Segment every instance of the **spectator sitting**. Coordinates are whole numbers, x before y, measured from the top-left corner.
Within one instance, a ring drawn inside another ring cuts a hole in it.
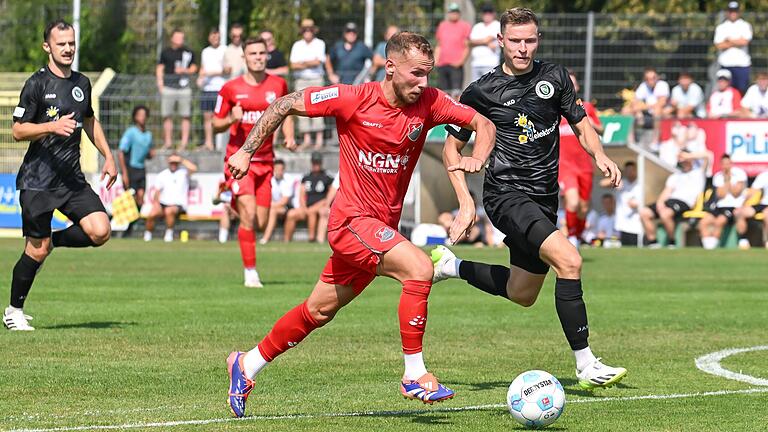
[[[669,139],[662,142],[659,147],[659,156],[661,160],[671,167],[675,166],[681,157],[687,159],[692,160],[694,164],[694,168],[704,168],[705,170],[709,167],[712,156],[712,152],[706,148],[706,132],[694,122],[689,122],[687,126],[677,121],[671,128],[672,135]]]
[[[664,109],[664,115],[667,117],[674,117],[680,119],[686,119],[696,117],[702,118],[706,116],[703,91],[699,85],[693,81],[692,76],[687,72],[681,72],[678,78],[678,85],[672,89],[669,104]]]
[[[758,214],[763,214],[763,239],[766,249],[768,249],[768,239],[765,237],[768,236],[768,170],[757,176],[746,193],[744,205],[735,210],[736,222],[736,226],[739,237],[739,241],[738,245],[740,249],[749,249],[751,246],[747,236],[748,225],[747,220]],[[761,200],[756,205],[747,205],[752,197],[757,193],[761,193]]]
[[[729,1],[727,7],[725,20],[715,28],[714,43],[718,51],[717,61],[721,68],[729,70],[733,75],[733,85],[741,94],[745,92],[749,84],[751,61],[748,47],[753,37],[753,30],[751,24],[740,18],[740,4],[736,1]]]
[[[768,118],[768,72],[760,72],[757,76],[756,83],[749,87],[749,88],[741,101],[741,111],[743,117],[754,118]]]
[[[665,186],[655,203],[641,209],[640,214],[646,236],[645,243],[652,248],[658,248],[656,233],[657,226],[656,219],[660,220],[666,232],[669,247],[675,247],[675,229],[676,223],[684,213],[693,207],[698,197],[704,191],[705,179],[702,170],[694,169],[692,161],[683,159],[679,163],[680,170],[672,174],[667,178]]]
[[[452,95],[458,94],[463,87],[464,76],[463,67],[469,55],[469,48],[468,44],[471,31],[471,25],[461,19],[460,6],[456,3],[451,3],[448,7],[447,18],[438,25],[435,35],[437,42],[434,54],[438,75],[438,87]]]
[[[322,161],[322,154],[314,152],[311,157],[311,172],[303,177],[299,191],[299,207],[288,210],[286,217],[285,226],[284,238],[286,242],[290,242],[296,227],[297,222],[306,220],[308,225],[309,237],[309,242],[315,242],[317,238],[318,224],[320,213],[326,206],[326,200],[330,187],[334,179],[323,170]]]
[[[259,241],[259,244],[265,244],[269,242],[274,231],[277,225],[278,220],[286,216],[287,212],[292,208],[291,204],[295,189],[295,182],[285,176],[285,161],[278,159],[274,161],[273,175],[271,181],[272,198],[271,199],[271,207],[267,224],[262,237]]]
[[[315,36],[318,30],[312,19],[302,19],[300,31],[301,38],[293,44],[290,55],[290,63],[294,78],[294,90],[301,90],[305,88],[324,85],[324,74],[323,65],[326,61],[325,42]],[[315,149],[322,148],[325,123],[322,117],[309,118],[301,115],[298,122],[298,130],[303,136],[302,148],[308,147],[311,142],[311,133],[315,132]]]
[[[646,68],[644,72],[644,80],[640,84],[635,91],[634,99],[625,107],[622,110],[622,114],[635,116],[638,125],[644,128],[649,129],[654,127],[654,119],[661,117],[665,106],[670,95],[670,89],[668,84],[665,80],[660,80],[657,71],[653,68]]]
[[[152,199],[152,207],[146,221],[144,241],[151,241],[156,218],[164,216],[166,227],[164,238],[164,242],[172,242],[174,237],[174,228],[178,215],[185,211],[188,205],[189,183],[189,176],[197,170],[197,166],[190,161],[176,154],[172,154],[168,159],[168,168],[158,173],[154,187],[154,195]]]
[[[209,46],[203,49],[201,56],[201,66],[197,82],[198,86],[202,89],[202,93],[200,97],[200,107],[203,114],[204,138],[204,148],[210,151],[214,150],[212,119],[218,93],[226,81],[223,71],[223,64],[226,47],[221,46],[220,42],[221,38],[218,29],[214,28],[210,30],[208,37]]]
[[[714,194],[716,201],[699,223],[699,230],[703,247],[707,249],[713,249],[718,246],[723,227],[734,223],[734,210],[743,205],[747,178],[746,172],[738,167],[733,167],[729,154],[724,154],[721,159],[721,171],[715,174],[712,180],[712,185],[715,190]]]
[[[286,77],[289,71],[288,65],[284,55],[277,47],[274,40],[274,36],[271,30],[263,30],[260,34],[261,37],[265,42],[267,46],[268,56],[266,67],[266,73],[283,77]]]
[[[163,118],[164,140],[163,148],[168,149],[172,148],[173,125],[173,116],[176,111],[181,118],[181,138],[180,149],[185,150],[188,144],[190,131],[191,104],[192,93],[190,85],[191,81],[191,75],[197,72],[194,53],[184,45],[184,33],[178,29],[173,29],[170,40],[170,46],[164,49],[161,53],[156,69],[157,88],[161,96],[161,114]]]
[[[320,211],[320,215],[318,219],[317,239],[318,243],[324,243],[326,239],[327,235],[328,219],[330,215],[330,208],[338,192],[340,185],[340,178],[339,173],[336,174],[326,196],[325,207]]]
[[[230,42],[227,46],[225,51],[223,63],[223,71],[225,75],[228,75],[229,79],[235,78],[245,73],[245,62],[243,54],[243,37],[244,29],[242,24],[238,23],[234,23],[231,27],[229,36]]]
[[[472,74],[471,81],[475,81],[487,72],[499,65],[500,61],[500,49],[497,37],[500,32],[500,24],[496,17],[494,6],[489,3],[485,3],[481,8],[481,14],[482,20],[474,25],[471,30],[470,36],[471,54],[471,62]]]
[[[231,224],[239,218],[237,211],[232,206],[232,193],[227,184],[226,180],[222,179],[219,183],[217,195],[214,197],[213,202],[214,205],[222,204],[223,210],[219,217],[219,228],[218,239],[219,243],[226,243],[229,238]]]
[[[617,190],[618,199],[615,205],[615,221],[614,226],[620,241],[623,246],[637,246],[638,242],[638,236],[641,234],[642,228],[639,211],[640,209],[640,186],[637,180],[637,168],[634,161],[626,162],[622,171],[623,176],[621,185]],[[610,179],[604,179],[600,181],[602,187],[608,187],[610,184]]]
[[[154,157],[152,133],[146,129],[146,124],[149,114],[149,109],[142,105],[134,106],[132,114],[134,125],[125,130],[120,140],[118,156],[123,183],[125,190],[134,189],[134,198],[139,209],[143,203],[146,183],[145,161]]]
[[[606,241],[616,238],[618,233],[615,228],[616,214],[616,201],[614,196],[609,193],[602,194],[601,201],[603,210],[598,216],[593,227],[591,226],[590,232],[594,234],[594,238],[588,241],[597,245],[604,245]]]
[[[343,33],[343,39],[336,42],[330,51],[329,55],[326,59],[325,65],[328,77],[332,84],[355,84],[356,78],[362,71],[365,66],[365,62],[373,57],[373,53],[363,42],[358,40],[358,30],[357,25],[353,22],[348,22],[345,26]]]
[[[386,73],[384,67],[386,63],[386,44],[392,36],[400,31],[398,27],[393,25],[389,25],[384,34],[384,40],[378,43],[375,48],[372,62],[371,73],[375,73],[375,81],[383,81]]]
[[[741,107],[741,95],[738,90],[731,86],[732,73],[727,69],[721,69],[716,73],[717,83],[717,88],[710,96],[707,105],[707,118],[727,118],[736,116],[739,112]]]

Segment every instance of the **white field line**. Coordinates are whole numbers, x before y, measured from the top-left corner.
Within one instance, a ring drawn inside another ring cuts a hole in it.
[[[732,355],[748,352],[768,350],[768,345],[757,346],[746,348],[732,348],[708,354],[697,358],[695,361],[697,368],[704,372],[714,375],[729,379],[748,383],[753,385],[768,386],[768,379],[759,378],[731,371],[722,367],[720,363],[723,359]]]
[[[438,408],[423,410],[371,411],[335,413],[299,414],[272,416],[251,416],[238,419],[234,418],[221,418],[162,422],[128,423],[113,425],[84,425],[80,426],[33,429],[15,429],[7,432],[59,432],[93,430],[113,430],[143,428],[165,428],[177,426],[198,425],[204,425],[244,421],[266,421],[350,417],[408,416],[439,412],[452,412],[473,411],[506,408],[505,404],[482,405],[446,408]],[[768,393],[768,387],[739,390],[730,390],[677,394],[632,396],[626,397],[581,398],[568,401],[567,403],[587,403],[673,399],[718,396],[744,394]]]

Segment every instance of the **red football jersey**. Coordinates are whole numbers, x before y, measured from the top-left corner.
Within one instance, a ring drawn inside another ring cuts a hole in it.
[[[226,149],[225,161],[243,145],[247,136],[257,121],[261,117],[268,106],[278,98],[287,94],[288,90],[286,81],[279,77],[267,74],[266,79],[256,86],[249,85],[242,76],[227,82],[219,92],[214,112],[215,117],[224,118],[228,116],[233,107],[239,103],[243,110],[243,117],[240,122],[234,123],[230,128],[229,142]],[[271,134],[252,157],[251,161],[270,162],[274,161],[273,142],[273,137]]]
[[[570,163],[583,168],[592,169],[592,159],[586,151],[582,148],[571,127],[565,118],[561,118],[561,122],[559,127],[560,133],[560,163]],[[601,124],[594,105],[588,102],[583,102],[584,109],[587,115],[594,125],[600,126]]]
[[[447,123],[464,126],[470,123],[475,114],[473,109],[454,100],[440,90],[429,87],[425,89],[416,103],[400,108],[392,107],[386,100],[380,82],[372,82],[357,86],[337,85],[326,87],[312,87],[305,89],[305,107],[309,116],[335,116],[340,148],[340,188],[334,201],[329,219],[329,231],[343,225],[346,219],[357,216],[374,217],[396,228],[401,214],[403,201],[415,166],[423,148],[427,133],[434,126]]]

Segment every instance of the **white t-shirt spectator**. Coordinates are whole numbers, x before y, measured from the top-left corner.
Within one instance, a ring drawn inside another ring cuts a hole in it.
[[[704,100],[704,95],[700,86],[695,83],[691,83],[688,88],[687,93],[679,84],[672,89],[670,101],[674,103],[677,107],[694,107],[694,115],[701,117],[705,117]]]
[[[652,90],[644,80],[636,89],[635,98],[643,102],[648,105],[653,105],[662,97],[670,97],[670,88],[667,82],[663,80],[659,80]]]
[[[202,90],[208,92],[218,92],[222,87],[226,81],[226,79],[223,75],[223,71],[224,55],[226,51],[226,47],[221,45],[217,48],[210,46],[204,48],[201,54],[201,68],[207,73],[203,80]]]
[[[159,173],[157,177],[155,186],[160,190],[159,200],[160,204],[168,206],[175,205],[184,208],[188,207],[189,179],[188,171],[185,167],[180,167],[173,172],[167,168]]]
[[[763,205],[768,205],[768,170],[758,175],[753,182],[750,189],[757,189],[762,190],[762,194],[760,204]]]
[[[717,118],[731,116],[738,110],[741,105],[741,96],[738,90],[732,87],[728,87],[725,91],[714,91],[710,96],[707,107],[708,117],[713,118]]]
[[[293,44],[290,54],[290,62],[303,62],[315,60],[320,60],[320,65],[311,68],[307,68],[298,70],[294,70],[294,77],[298,79],[315,79],[324,77],[323,66],[326,59],[326,45],[324,41],[315,37],[311,42],[307,43],[304,39],[300,39]]]
[[[485,67],[492,68],[498,65],[500,61],[500,49],[497,42],[493,41],[495,48],[491,48],[487,45],[482,45],[476,46],[471,49],[471,67]],[[472,28],[470,35],[471,40],[483,39],[491,36],[495,38],[500,31],[500,24],[498,20],[495,20],[488,25],[481,21],[475,24]]]
[[[739,207],[743,204],[745,197],[745,188],[739,196],[733,196],[729,191],[726,196],[718,200],[716,204],[717,208],[734,208]],[[747,175],[745,171],[736,167],[731,167],[731,177],[730,184],[734,185],[739,182],[747,183]],[[722,187],[724,184],[724,176],[722,172],[718,172],[713,176],[712,184],[714,188]]]
[[[762,92],[757,84],[750,86],[741,101],[741,107],[748,109],[757,117],[768,117],[768,91]]]
[[[727,20],[717,26],[715,32],[714,39],[714,43],[718,44],[723,42],[727,39],[744,39],[751,41],[753,36],[752,25],[742,19],[734,21]],[[740,47],[732,47],[719,52],[717,60],[720,66],[727,67],[746,67],[751,66],[751,59],[748,49],[748,45]]]
[[[703,192],[705,184],[705,177],[703,172],[699,169],[693,169],[687,172],[678,171],[669,176],[666,182],[666,187],[672,188],[673,190],[669,198],[678,200],[687,204],[689,208],[693,208],[699,195]]]
[[[271,200],[274,203],[279,201],[283,198],[289,198],[288,204],[290,202],[290,198],[292,198],[294,193],[295,187],[295,181],[285,176],[281,179],[278,180],[274,175],[271,180],[272,196]]]
[[[601,214],[597,221],[595,232],[599,237],[600,233],[604,233],[604,238],[610,238],[616,236],[615,227],[615,215]]]
[[[639,214],[639,208],[641,206],[639,192],[640,194],[640,186],[638,182],[630,182],[625,179],[620,187],[617,191],[617,201],[615,215],[615,230],[631,234],[640,234],[642,229],[641,220]],[[631,208],[629,204],[631,200],[635,200],[638,205],[638,208]]]

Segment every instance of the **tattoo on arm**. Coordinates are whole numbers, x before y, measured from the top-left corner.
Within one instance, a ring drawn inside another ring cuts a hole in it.
[[[287,116],[291,114],[300,114],[303,110],[304,91],[300,90],[289,94],[278,99],[272,104],[267,109],[251,130],[242,147],[242,151],[252,154],[257,151],[264,141],[268,137],[275,131]]]

